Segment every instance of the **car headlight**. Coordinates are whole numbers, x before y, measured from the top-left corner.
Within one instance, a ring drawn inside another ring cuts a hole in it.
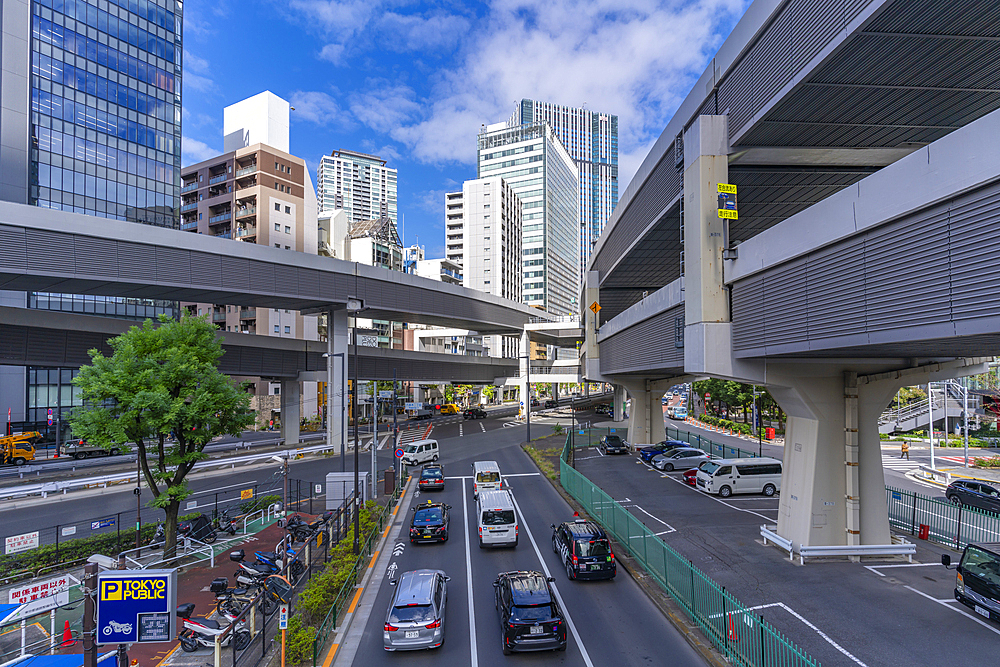
[[[956,588],[959,592],[964,594],[965,592],[964,578],[961,573],[957,573],[956,578]]]

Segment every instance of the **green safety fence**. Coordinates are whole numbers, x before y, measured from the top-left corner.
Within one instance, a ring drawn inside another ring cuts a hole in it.
[[[671,597],[679,603],[691,619],[700,626],[719,651],[733,663],[746,667],[817,667],[819,663],[720,586],[666,544],[639,520],[566,461],[572,445],[567,436],[560,465],[560,482],[564,489],[583,506],[586,512],[616,538]]]
[[[968,543],[1000,541],[1000,515],[967,506],[953,504],[949,501],[927,497],[917,493],[886,486],[887,502],[890,525],[895,529],[909,532],[914,535],[920,535],[922,527],[926,526],[926,539],[962,550]]]
[[[373,553],[381,537],[386,525],[392,519],[392,510],[401,495],[398,486],[381,510],[376,519],[376,525],[360,548],[360,554],[351,567],[351,571],[333,601],[324,619],[318,628],[313,643],[313,667],[321,663],[320,656],[334,635],[340,619],[356,592],[357,582]]]
[[[761,455],[761,442],[756,450],[745,449],[726,444],[715,442],[706,437],[667,426],[666,434],[669,439],[678,440],[687,443],[719,458],[753,458]]]

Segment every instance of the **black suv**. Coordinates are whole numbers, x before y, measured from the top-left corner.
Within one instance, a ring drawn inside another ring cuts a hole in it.
[[[413,508],[414,512],[410,529],[410,543],[426,541],[434,542],[439,541],[444,542],[448,540],[448,531],[450,519],[449,511],[451,507],[445,504],[429,501],[417,505]]]
[[[558,401],[553,399],[547,399],[544,404],[545,409],[546,408],[554,408],[558,407]]]
[[[463,418],[467,420],[470,419],[477,419],[486,418],[487,414],[485,410],[479,407],[473,407],[465,410],[463,414]]]
[[[553,530],[552,539],[553,552],[560,554],[568,579],[613,579],[616,575],[616,563],[609,539],[604,531],[598,524],[581,519],[551,526]]]
[[[626,442],[622,440],[620,436],[614,435],[606,435],[599,441],[598,448],[603,454],[611,454],[615,453],[622,454],[627,454],[629,450]]]
[[[493,585],[495,589],[495,602],[500,622],[503,654],[508,655],[514,651],[565,650],[567,645],[567,627],[548,582],[555,581],[536,571],[512,571],[499,574]]]
[[[1000,513],[1000,492],[997,487],[983,482],[969,480],[953,481],[946,489],[946,498],[956,505],[966,505],[993,512]]]
[[[432,489],[443,490],[445,485],[445,479],[443,471],[443,466],[439,464],[429,464],[422,467],[420,477],[418,483],[419,490],[427,490]]]

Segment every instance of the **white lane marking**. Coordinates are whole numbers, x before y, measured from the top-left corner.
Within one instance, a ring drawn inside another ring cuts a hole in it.
[[[900,567],[914,567],[937,566],[941,566],[940,563],[907,563],[905,564],[875,565],[876,566],[864,566],[865,568],[882,577],[886,576],[884,573],[877,571],[881,569]]]
[[[952,606],[948,603],[943,602],[932,597],[908,585],[904,588],[906,588],[924,597],[958,613],[972,620],[995,633],[1000,635],[1000,630],[961,609]]]
[[[503,474],[502,477],[521,477],[536,476],[540,476],[541,473],[536,472],[532,473],[521,473]]]
[[[826,641],[835,648],[854,662],[863,667],[867,667],[867,665],[841,646],[829,636],[784,603],[777,602],[745,608],[742,608],[736,611],[726,613],[734,616],[741,613],[775,607],[780,607],[789,613],[815,632]],[[724,614],[713,614],[709,618],[720,618]]]
[[[479,424],[481,428],[484,433],[486,432],[485,425],[482,423]]]
[[[216,492],[240,487],[245,487],[246,483],[232,485],[200,491],[197,491],[191,494],[192,498],[194,496]],[[227,463],[225,467],[229,467]]]
[[[465,483],[462,484],[463,496],[463,521],[465,529],[465,544],[468,599],[469,630],[471,658],[470,667],[478,667],[477,638],[475,624],[475,614],[473,588],[471,556],[471,540],[469,528],[467,504],[467,497]]]
[[[737,507],[729,503],[718,498],[714,497],[707,493],[700,491],[700,489],[695,488],[695,490],[712,500],[718,502],[739,512],[745,512],[759,517],[766,520],[773,520],[773,517],[769,517],[752,510]],[[690,486],[680,478],[670,477],[673,481],[686,487]],[[764,511],[777,511],[773,509],[761,510]]]
[[[561,596],[555,582],[551,582],[551,586],[561,609],[565,615],[567,623],[573,635],[573,637],[584,659],[585,664],[589,667],[594,667],[592,662],[573,621],[567,610],[568,608]],[[539,549],[536,542],[516,499],[515,500],[512,493],[511,498],[527,534],[546,577],[550,577],[551,575]],[[467,551],[469,548],[467,541]]]

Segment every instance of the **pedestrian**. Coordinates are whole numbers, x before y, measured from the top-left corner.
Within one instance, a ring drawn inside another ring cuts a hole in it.
[[[901,447],[901,453],[900,458],[904,457],[908,460],[910,459],[909,454],[909,445],[908,441],[903,440]]]

